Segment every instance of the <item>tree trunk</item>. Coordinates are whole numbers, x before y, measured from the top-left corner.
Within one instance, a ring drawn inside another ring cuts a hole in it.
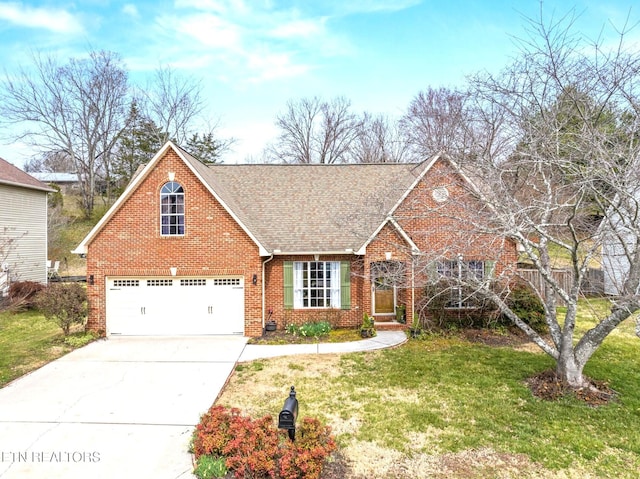
[[[580,388],[588,386],[588,382],[584,379],[583,372],[584,364],[580,364],[576,359],[572,345],[567,346],[563,345],[559,359],[557,361],[556,368],[556,372],[558,376],[564,383],[573,388]]]

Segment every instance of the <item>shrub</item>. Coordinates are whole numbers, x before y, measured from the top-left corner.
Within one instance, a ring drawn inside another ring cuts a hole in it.
[[[50,182],[47,186],[48,186],[56,191],[48,193],[48,201],[47,201],[49,208],[54,209],[58,208],[62,209],[64,202],[64,198],[60,186]]]
[[[286,332],[290,334],[297,335],[305,337],[317,337],[329,334],[332,328],[330,323],[327,321],[320,321],[318,322],[307,322],[300,326],[294,324],[290,324],[285,328]]]
[[[363,338],[371,337],[375,337],[376,335],[375,325],[374,318],[370,316],[364,311],[362,323],[359,329],[360,333]]]
[[[453,291],[458,291],[459,287],[455,282],[444,279],[424,287],[424,298],[419,306],[421,311],[420,320],[421,326],[427,329],[438,328],[483,328],[492,327],[499,323],[499,315],[496,308],[489,300],[482,297],[469,288],[463,286],[461,296],[466,302],[471,303],[473,307],[456,308],[450,306]]]
[[[93,341],[98,337],[96,333],[92,332],[83,332],[81,333],[73,334],[68,336],[64,338],[64,343],[74,348],[79,348]]]
[[[65,336],[69,335],[70,329],[73,324],[82,324],[87,314],[87,300],[86,291],[84,287],[77,283],[52,283],[36,295],[36,304],[47,320],[54,321],[62,329]]]
[[[511,288],[511,292],[507,299],[507,304],[513,312],[533,329],[538,332],[546,332],[548,328],[545,319],[544,307],[538,295],[527,285],[523,283],[518,283]],[[509,318],[504,318],[504,322],[510,323]]]
[[[241,415],[239,409],[228,409],[221,406],[213,406],[201,419],[195,430],[192,445],[198,466],[195,470],[208,467],[200,465],[202,460],[208,465],[225,457],[224,465],[238,478],[246,478],[319,479],[325,459],[336,449],[336,443],[330,433],[330,428],[322,425],[317,419],[303,418],[297,432],[295,442],[290,441],[286,432],[275,429],[273,420],[269,415],[255,420]]]
[[[10,307],[15,310],[33,309],[36,308],[35,299],[39,292],[45,289],[45,286],[40,283],[31,281],[22,281],[13,283],[10,286],[8,295]]]
[[[335,441],[330,433],[330,428],[321,424],[317,419],[305,417],[299,427],[295,442],[286,442],[284,453],[280,460],[280,474],[283,479],[318,479],[322,472],[322,468],[325,460],[337,447]]]

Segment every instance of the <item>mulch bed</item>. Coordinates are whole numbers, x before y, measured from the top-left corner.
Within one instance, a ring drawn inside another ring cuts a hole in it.
[[[616,392],[607,385],[607,383],[586,378],[590,385],[582,388],[573,388],[563,382],[553,370],[547,370],[527,380],[526,383],[532,391],[533,395],[541,399],[553,401],[569,396],[573,396],[591,406],[595,407],[607,404],[617,399]]]
[[[335,451],[332,455],[330,460],[325,462],[320,479],[344,479],[345,477],[349,477],[351,470],[347,461],[340,451]]]
[[[263,336],[256,338],[252,338],[249,340],[249,344],[303,344],[321,342],[329,336],[311,337],[306,337],[287,333],[286,331],[280,330],[270,332],[266,332]]]

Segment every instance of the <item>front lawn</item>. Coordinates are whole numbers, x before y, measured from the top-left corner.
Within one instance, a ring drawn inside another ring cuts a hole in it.
[[[83,334],[72,335],[65,339],[60,328],[53,322],[47,321],[42,314],[36,311],[29,311],[17,313],[2,311],[0,315],[0,387],[17,378],[53,360],[62,356],[72,350],[87,343],[92,338]]]
[[[619,396],[616,402],[595,408],[572,398],[551,402],[535,399],[525,383],[526,379],[553,366],[552,360],[532,347],[492,346],[470,342],[460,336],[434,336],[425,340],[414,340],[396,349],[357,354],[298,356],[261,360],[239,365],[216,404],[237,407],[254,418],[269,414],[276,418],[291,385],[295,385],[300,403],[300,416],[318,417],[332,427],[351,470],[346,477],[361,478],[557,478],[636,478],[640,469],[640,341],[634,334],[634,322],[628,319],[604,344],[587,366],[586,374],[595,380],[606,380]],[[588,324],[592,315],[606,308],[604,300],[581,303],[581,323]]]

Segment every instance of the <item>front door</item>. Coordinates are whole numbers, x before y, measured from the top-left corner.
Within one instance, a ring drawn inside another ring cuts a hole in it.
[[[371,265],[373,289],[373,315],[385,315],[392,316],[395,314],[396,300],[396,285],[399,280],[398,276],[401,270],[397,262],[376,262]]]

